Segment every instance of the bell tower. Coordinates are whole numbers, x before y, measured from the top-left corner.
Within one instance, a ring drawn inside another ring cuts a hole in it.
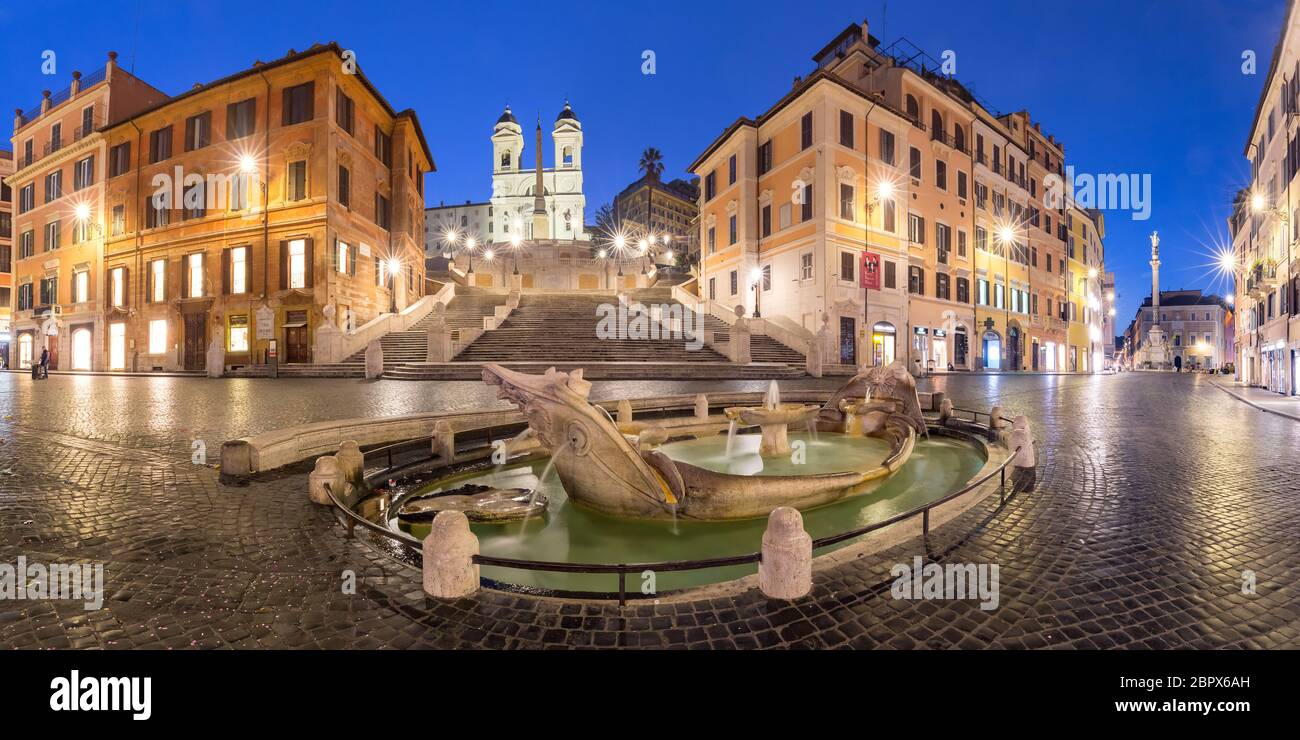
[[[516,172],[520,169],[524,142],[522,131],[509,106],[507,106],[495,125],[492,136],[493,148],[493,173]]]

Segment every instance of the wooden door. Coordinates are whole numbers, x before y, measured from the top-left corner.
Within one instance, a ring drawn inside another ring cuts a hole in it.
[[[310,350],[308,340],[308,331],[306,326],[285,327],[285,363],[310,363]]]
[[[184,347],[183,368],[188,371],[201,371],[206,369],[206,355],[205,351],[207,315],[202,313],[184,314]]]

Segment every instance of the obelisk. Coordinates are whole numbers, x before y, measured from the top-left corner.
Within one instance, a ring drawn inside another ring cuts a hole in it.
[[[534,207],[532,221],[532,239],[537,240],[550,238],[547,213],[544,195],[542,132],[539,113],[536,131],[536,165]]]

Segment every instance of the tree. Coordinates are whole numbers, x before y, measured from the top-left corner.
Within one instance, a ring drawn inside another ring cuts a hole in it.
[[[662,153],[655,147],[649,147],[643,151],[639,165],[639,169],[648,177],[658,180],[664,168],[662,163],[663,157]]]
[[[595,223],[596,229],[600,236],[607,238],[612,238],[612,236],[617,230],[617,221],[614,209],[610,203],[605,203],[598,208],[595,214]]]

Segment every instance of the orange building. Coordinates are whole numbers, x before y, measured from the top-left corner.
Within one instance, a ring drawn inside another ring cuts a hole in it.
[[[327,320],[346,331],[423,295],[423,178],[434,166],[414,112],[396,112],[336,44],[313,46],[168,98],[162,97],[110,118],[98,137],[103,175],[93,197],[73,197],[61,208],[97,253],[67,255],[55,269],[71,274],[73,305],[90,307],[94,321],[62,311],[73,368],[118,371],[205,370],[208,347],[219,341],[227,367],[268,362],[313,362],[315,333]],[[66,296],[42,293],[55,306]]]
[[[103,257],[103,233],[88,219],[78,220],[77,215],[102,212],[106,151],[103,127],[165,99],[166,95],[119,68],[111,51],[104,66],[88,76],[74,71],[70,86],[56,94],[45,90],[40,105],[28,111],[16,110],[14,129],[15,172],[7,178],[15,198],[14,228],[15,240],[13,333],[17,347],[13,364],[22,368],[39,359],[42,349],[50,351],[50,368],[98,369],[93,357],[94,337],[102,335],[103,318],[100,301]]]

